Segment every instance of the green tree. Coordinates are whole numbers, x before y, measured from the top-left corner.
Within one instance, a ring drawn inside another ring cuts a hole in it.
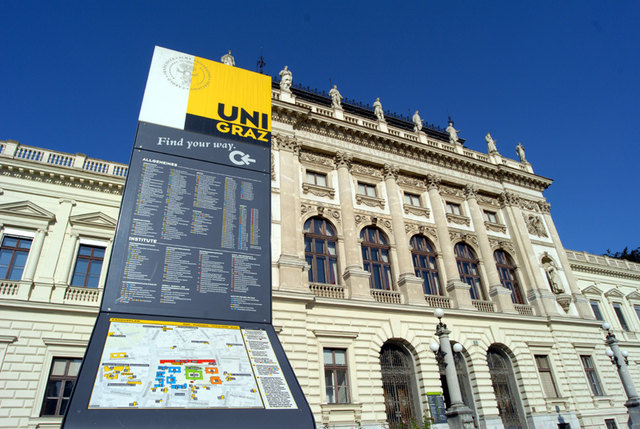
[[[609,248],[604,255],[614,258],[626,260],[634,262],[640,262],[640,247],[633,250],[629,251],[628,247],[625,247],[622,252],[619,251],[614,253],[613,254]]]

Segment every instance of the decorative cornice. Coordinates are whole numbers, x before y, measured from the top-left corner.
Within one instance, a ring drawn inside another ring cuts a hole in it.
[[[385,205],[385,200],[381,198],[377,197],[368,196],[359,194],[356,194],[355,198],[357,203],[359,204],[363,204],[372,207],[378,207],[382,209],[384,209]]]
[[[484,224],[487,230],[495,232],[506,233],[506,226],[502,224],[485,221]]]
[[[477,199],[477,197],[478,187],[475,185],[469,184],[465,185],[465,186],[463,191],[466,199]]]
[[[516,193],[508,192],[504,192],[499,195],[499,201],[502,207],[509,206],[518,206],[519,204],[520,197],[515,194]]]
[[[477,196],[477,200],[479,204],[489,205],[490,206],[498,208],[501,206],[499,198],[494,197],[485,195],[478,193]]]
[[[417,206],[415,206],[407,204],[403,204],[404,212],[408,214],[413,214],[419,216],[423,216],[428,218],[430,216],[430,212],[429,208]]]
[[[408,186],[420,189],[426,189],[426,184],[424,179],[416,178],[417,177],[407,176],[400,173],[397,178],[397,183],[400,185]]]
[[[294,153],[296,155],[298,155],[301,147],[300,143],[295,136],[288,135],[282,134],[275,134],[272,136],[272,140],[275,140],[276,145],[278,149]]]
[[[454,213],[446,213],[446,215],[447,221],[451,223],[463,225],[470,226],[470,218],[466,216],[453,214]]]
[[[326,167],[330,169],[334,169],[334,160],[330,156],[322,154],[315,153],[305,150],[300,150],[300,162],[305,163],[311,164],[314,166],[318,166],[318,165]]]
[[[357,174],[374,178],[382,178],[383,175],[379,168],[374,167],[354,162],[351,170],[352,174]]]
[[[321,205],[311,204],[307,204],[303,203],[301,206],[301,215],[309,214],[314,215],[318,215],[337,222],[337,223],[341,223],[341,219],[340,210],[336,208],[329,207]]]
[[[55,215],[47,210],[30,201],[19,201],[4,204],[0,204],[0,215],[15,217],[28,218],[46,222],[50,222],[55,220]]]
[[[593,265],[589,263],[581,262],[570,261],[570,265],[571,269],[576,271],[606,276],[611,277],[622,278],[634,280],[640,280],[640,274],[632,273],[627,271],[621,270],[617,270],[614,268],[606,268],[602,266]]]
[[[82,214],[70,216],[69,221],[72,226],[80,225],[88,227],[99,228],[103,228],[111,230],[115,229],[117,223],[116,219],[113,218],[101,212],[94,212],[90,213]]]
[[[441,184],[440,187],[440,193],[443,197],[452,196],[460,199],[464,199],[464,194],[462,189],[447,185]]]

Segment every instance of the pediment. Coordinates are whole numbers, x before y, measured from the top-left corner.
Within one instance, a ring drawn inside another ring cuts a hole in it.
[[[90,227],[97,227],[102,228],[115,229],[117,220],[101,212],[91,212],[93,213],[82,214],[70,216],[69,220],[72,225],[78,225]]]
[[[630,300],[640,300],[640,293],[636,291],[635,291],[626,295],[626,298]]]
[[[582,290],[583,295],[584,294],[597,295],[599,296],[604,292],[594,285],[592,285]]]
[[[17,217],[35,219],[45,221],[51,221],[55,219],[55,215],[54,214],[30,201],[19,201],[10,203],[0,204],[0,215],[12,217]]]
[[[624,294],[617,289],[612,289],[608,291],[607,291],[604,295],[608,297],[623,298],[624,296]]]

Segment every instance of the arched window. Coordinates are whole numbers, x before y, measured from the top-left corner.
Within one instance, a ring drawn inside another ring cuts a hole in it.
[[[424,289],[424,294],[437,295],[442,295],[439,278],[439,275],[436,260],[437,255],[428,239],[421,235],[416,235],[411,238],[410,242],[412,249],[412,256],[415,273],[416,276],[423,279]]]
[[[511,361],[508,355],[502,350],[494,345],[490,347],[487,353],[487,359],[492,385],[496,399],[498,410],[505,428],[521,429],[527,427],[523,417],[523,410],[518,389],[518,385],[516,381]]]
[[[390,247],[384,235],[378,228],[372,227],[365,227],[361,232],[363,265],[365,270],[371,273],[370,280],[370,287],[374,289],[379,289],[390,290],[392,285],[391,270],[391,266],[389,256],[389,251]]]
[[[337,239],[335,230],[328,221],[320,217],[312,217],[305,222],[304,227],[305,253],[305,258],[310,267],[308,274],[308,278],[309,282],[319,283],[336,284],[338,275],[337,260]]]
[[[510,255],[501,249],[499,249],[494,252],[494,257],[502,286],[510,290],[511,291],[512,301],[517,304],[524,304],[524,300],[523,300],[520,287],[516,275],[516,267]]]
[[[405,348],[392,342],[387,342],[381,347],[380,356],[381,374],[387,422],[391,428],[403,428],[415,419],[419,419],[419,395],[416,384],[416,373],[412,358]]]
[[[478,268],[479,261],[471,247],[465,243],[462,242],[455,245],[454,250],[460,277],[462,281],[470,285],[470,293],[472,299],[482,300],[482,285]]]

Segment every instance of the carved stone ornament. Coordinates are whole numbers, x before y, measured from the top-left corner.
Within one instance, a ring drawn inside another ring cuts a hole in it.
[[[539,201],[538,204],[539,207],[541,212],[544,213],[550,213],[550,203],[549,203],[545,201]]]
[[[309,183],[303,183],[302,188],[304,195],[309,193],[321,197],[325,197],[334,198],[335,194],[335,190],[332,188],[313,184]]]
[[[334,159],[335,164],[336,168],[342,167],[346,167],[350,171],[352,167],[352,155],[346,152],[337,152]]]
[[[302,215],[309,214],[316,214],[335,221],[341,223],[340,211],[336,209],[328,207],[322,206],[318,206],[310,204],[301,204],[301,211]]]
[[[464,198],[464,195],[462,189],[457,188],[450,186],[441,184],[440,187],[440,194],[443,196],[453,196],[462,199]]]
[[[372,207],[378,207],[382,209],[384,209],[385,205],[385,200],[381,198],[377,197],[369,196],[358,194],[356,194],[355,198],[357,203],[359,204],[363,204]]]
[[[489,241],[491,248],[495,250],[501,248],[505,250],[509,253],[513,255],[515,252],[515,247],[513,243],[509,241],[505,240],[501,240],[493,239],[490,238]]]
[[[277,144],[277,147],[281,150],[292,152],[297,155],[299,153],[301,145],[297,140],[295,136],[286,135],[282,134],[274,134],[273,137]]]
[[[428,218],[430,215],[430,209],[425,207],[415,206],[407,204],[403,204],[404,212],[407,214],[413,214],[419,216],[423,216]]]
[[[559,295],[565,293],[565,289],[560,276],[558,272],[558,268],[555,262],[547,252],[545,252],[541,260],[542,266],[546,273],[546,275],[550,288],[554,294]]]
[[[477,197],[478,203],[491,206],[494,207],[500,207],[500,202],[498,198],[480,194],[477,194]]]
[[[448,222],[461,225],[470,226],[470,218],[466,216],[453,214],[454,213],[446,213],[446,217]]]
[[[516,194],[509,192],[505,192],[500,194],[499,199],[501,205],[504,206],[518,206],[519,204],[520,196],[519,198]]]
[[[570,305],[572,301],[571,295],[562,293],[564,294],[561,294],[557,295],[556,300],[565,312],[568,312],[570,309]]]
[[[429,190],[434,189],[439,190],[441,182],[441,178],[437,176],[432,174],[428,174],[426,179],[427,189]]]
[[[539,215],[533,214],[529,214],[523,213],[523,217],[527,226],[529,234],[541,237],[549,237],[544,226],[542,219]]]
[[[540,209],[538,203],[535,201],[529,200],[524,198],[520,198],[519,201],[519,206],[523,209],[531,211],[536,211],[536,212]]]
[[[474,185],[470,184],[467,184],[464,189],[464,194],[467,199],[477,199],[477,197],[478,187]]]
[[[274,157],[272,155],[271,160],[271,180],[275,181],[276,180],[276,176],[275,165]]]
[[[383,175],[385,179],[387,179],[391,178],[395,180],[397,180],[399,172],[399,168],[392,164],[388,164],[388,163],[383,166]]]
[[[397,182],[400,186],[401,185],[409,186],[421,189],[424,189],[426,186],[425,180],[400,174],[397,178]]]
[[[362,223],[371,225],[378,226],[385,229],[389,232],[393,232],[391,220],[375,216],[371,216],[362,214],[355,214],[355,221],[357,226]]]
[[[437,242],[437,237],[436,228],[431,226],[424,225],[420,225],[413,223],[405,223],[405,232],[412,235],[418,233],[429,237],[433,242]]]
[[[477,246],[478,246],[478,240],[476,236],[471,234],[466,233],[459,231],[454,231],[450,230],[449,232],[450,238],[452,242],[463,241],[468,243],[472,243]]]
[[[352,173],[358,174],[371,177],[381,178],[384,176],[379,169],[361,164],[353,163],[352,170],[351,168]]]
[[[329,156],[321,154],[314,153],[306,151],[301,151],[299,158],[301,162],[310,164],[315,165],[319,165],[324,166],[330,168],[334,168],[334,160]]]
[[[484,224],[487,230],[495,232],[504,233],[506,233],[506,225],[485,221]]]

